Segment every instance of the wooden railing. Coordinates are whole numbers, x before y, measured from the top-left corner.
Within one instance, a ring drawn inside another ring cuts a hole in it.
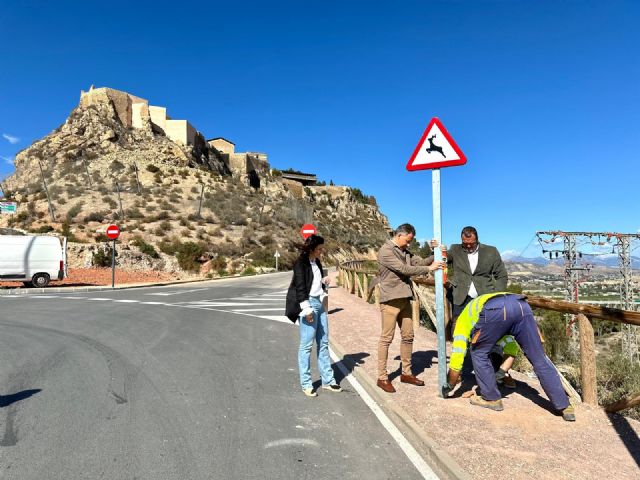
[[[528,303],[533,307],[568,314],[576,315],[579,331],[580,359],[580,370],[582,389],[582,398],[563,380],[564,387],[573,398],[590,405],[597,405],[597,387],[594,331],[590,319],[597,319],[626,324],[640,326],[640,312],[624,310],[597,305],[581,304],[537,296],[526,295]],[[370,266],[376,262],[368,261],[349,261],[338,265],[338,276],[340,284],[350,293],[362,298],[369,302],[372,297],[378,306],[380,299],[379,285],[373,280],[379,272]],[[433,311],[433,305],[420,290],[416,289],[417,296],[412,305],[414,327],[419,326],[421,306],[423,307],[435,325],[435,315]],[[609,412],[614,412],[640,404],[640,392],[604,407]],[[415,285],[433,288],[435,284],[432,278],[419,277],[414,279]],[[445,297],[445,325],[450,320],[450,307]]]

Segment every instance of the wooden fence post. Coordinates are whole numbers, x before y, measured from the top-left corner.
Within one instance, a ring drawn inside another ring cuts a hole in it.
[[[351,273],[350,271],[350,285],[349,292],[350,294],[354,294],[356,290],[356,273],[352,271]]]
[[[363,286],[362,284],[363,289],[363,293],[362,298],[366,300],[368,303],[369,295],[369,287],[368,274],[364,273],[366,274],[363,274]]]
[[[581,370],[582,396],[583,403],[598,406],[597,393],[596,367],[594,333],[590,320],[584,314],[578,314],[580,353]]]
[[[380,305],[380,286],[378,285],[377,284],[374,288],[374,297],[376,306],[379,307]]]
[[[411,302],[412,306],[412,315],[414,332],[417,331],[420,325],[420,301],[417,297]]]

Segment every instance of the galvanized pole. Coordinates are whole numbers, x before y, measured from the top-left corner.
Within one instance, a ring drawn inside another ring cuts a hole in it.
[[[113,240],[112,259],[112,289],[115,288],[115,268],[116,262],[115,258],[116,254],[116,239]]]
[[[198,217],[201,218],[201,211],[204,194],[205,189],[205,185],[203,183],[201,186],[201,194],[199,204],[198,213]]]
[[[276,249],[275,258],[275,263],[276,273],[278,270],[278,262],[279,256],[280,256],[278,251]]]
[[[138,167],[136,162],[133,163],[134,167],[136,176],[137,188],[137,194],[140,195],[141,191],[141,187],[139,178],[139,174]]]
[[[86,160],[84,156],[83,155],[82,159],[85,169],[90,190],[92,188],[91,179],[91,178]]]
[[[119,183],[116,181],[115,183],[117,191],[119,201],[120,215],[120,221],[124,221],[124,214],[122,206],[121,196],[120,192]]]
[[[47,198],[49,206],[49,209],[52,221],[56,221],[53,207],[51,201],[46,182],[42,165],[39,157],[36,157],[41,173],[43,185]]]
[[[444,307],[443,271],[439,269],[435,271],[435,292],[436,314],[436,322],[438,353],[438,375],[439,395],[442,396],[442,388],[447,381],[446,377],[447,373],[446,350]],[[442,261],[442,253],[439,247],[442,242],[441,211],[440,169],[432,169],[432,176],[433,218],[434,232],[434,236],[437,241],[439,246],[434,249],[434,261]]]

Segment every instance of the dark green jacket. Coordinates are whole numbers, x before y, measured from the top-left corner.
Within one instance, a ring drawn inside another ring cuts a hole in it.
[[[453,287],[453,303],[460,306],[467,297],[472,280],[479,295],[506,291],[508,277],[507,272],[498,250],[492,246],[480,244],[478,254],[478,264],[472,275],[467,253],[460,244],[453,244],[447,251],[448,262],[453,268],[453,274],[448,278]]]

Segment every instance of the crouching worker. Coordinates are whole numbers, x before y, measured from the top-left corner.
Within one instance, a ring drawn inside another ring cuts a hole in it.
[[[498,341],[505,335],[512,335],[532,365],[542,387],[555,409],[562,414],[563,419],[567,421],[575,421],[575,413],[563,388],[557,371],[544,352],[540,334],[531,309],[523,296],[504,292],[481,295],[468,304],[460,315],[453,336],[453,345],[447,383],[443,388],[442,396],[446,398],[458,381],[468,343],[471,343],[471,357],[478,387],[480,388],[480,396],[471,397],[470,402],[475,405],[498,411],[503,411],[501,395],[498,389],[494,370],[490,357],[490,353]]]
[[[515,359],[521,350],[512,335],[505,335],[500,339],[492,349],[490,353],[490,359],[494,369],[497,383],[511,389],[516,389],[515,380],[510,376],[509,372],[512,367]]]

